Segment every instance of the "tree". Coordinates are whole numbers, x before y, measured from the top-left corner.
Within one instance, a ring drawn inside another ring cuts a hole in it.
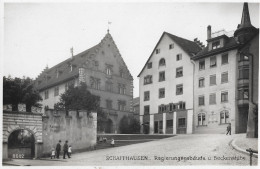
[[[128,117],[124,115],[122,119],[120,120],[119,124],[119,128],[122,134],[135,134],[140,132],[140,122],[132,116],[128,116]]]
[[[28,77],[27,78],[23,77],[23,79],[19,78],[11,78],[11,76],[7,77],[4,76],[3,79],[3,104],[12,104],[12,111],[18,111],[18,105],[19,103],[23,103],[26,104],[26,110],[27,112],[31,112],[31,106],[40,107],[42,106],[38,103],[42,99],[39,93],[35,88],[33,84],[33,80]]]
[[[93,95],[87,90],[87,86],[85,83],[81,83],[78,87],[70,86],[68,90],[64,93],[60,95],[60,101],[54,105],[54,109],[59,110],[67,110],[65,111],[72,110],[76,110],[77,112],[80,110],[92,111],[96,111],[99,109],[100,97]]]

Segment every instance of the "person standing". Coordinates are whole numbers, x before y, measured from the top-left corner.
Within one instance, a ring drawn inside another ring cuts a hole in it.
[[[111,146],[114,147],[115,143],[114,139],[112,137],[111,142]]]
[[[55,152],[54,148],[52,148],[51,153],[51,159],[54,158],[55,158]]]
[[[68,141],[66,140],[63,146],[63,152],[64,150],[63,159],[67,159],[65,157],[66,153],[69,159],[70,157],[68,153],[68,143],[67,145]]]
[[[229,135],[227,134],[231,135],[231,123],[229,123],[229,125],[227,127],[227,131],[226,135]]]
[[[68,148],[68,152],[70,158],[71,157],[72,149],[71,144]]]
[[[56,151],[57,159],[59,159],[59,157],[61,149],[61,140],[59,140],[58,144],[56,146]]]

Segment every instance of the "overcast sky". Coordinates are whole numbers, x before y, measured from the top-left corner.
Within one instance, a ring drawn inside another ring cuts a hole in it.
[[[123,3],[87,3],[4,3],[4,44],[3,71],[5,76],[20,77],[27,76],[35,79],[47,65],[51,67],[70,57],[70,49],[73,45],[75,55],[95,45],[100,42],[107,32],[108,21],[113,22],[110,26],[110,32],[118,48],[134,79],[134,97],[139,96],[139,80],[137,77],[163,32],[166,31],[172,34],[191,40],[197,37],[205,44],[206,42],[206,27],[211,24],[213,32],[223,29],[227,31],[235,30],[241,19],[243,3],[175,3],[165,2],[161,3],[157,2]],[[249,3],[249,7],[252,24],[259,29],[259,4],[255,4]]]

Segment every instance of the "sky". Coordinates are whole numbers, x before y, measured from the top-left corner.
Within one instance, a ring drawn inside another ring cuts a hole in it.
[[[213,32],[223,29],[230,31],[235,30],[241,20],[243,4],[242,2],[230,3],[188,3],[156,2],[146,2],[111,2],[107,3],[103,2],[49,3],[4,3],[4,21],[3,63],[2,70],[4,76],[21,77],[25,76],[35,79],[48,64],[49,68],[65,60],[71,56],[70,48],[73,47],[75,55],[99,43],[107,32],[108,25],[110,21],[109,30],[130,72],[134,78],[134,97],[139,97],[139,80],[137,77],[150,55],[160,37],[164,31],[189,40],[197,38],[206,45],[207,26],[210,25]],[[255,27],[259,28],[259,4],[253,3],[249,3],[249,7],[251,22]]]

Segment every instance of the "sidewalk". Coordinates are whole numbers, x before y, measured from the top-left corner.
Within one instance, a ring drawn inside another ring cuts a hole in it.
[[[246,134],[238,134],[239,136],[233,139],[231,143],[231,146],[238,151],[245,154],[249,155],[249,153],[245,150],[250,148],[257,151],[258,151],[258,138],[246,138]],[[258,158],[258,154],[253,154],[254,157]]]

